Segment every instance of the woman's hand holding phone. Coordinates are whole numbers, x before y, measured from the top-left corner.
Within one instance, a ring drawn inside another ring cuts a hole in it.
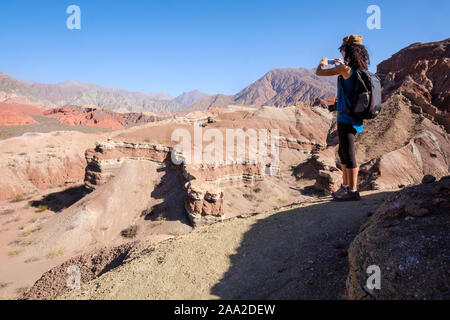
[[[336,58],[335,61],[335,63],[339,63],[340,64],[345,65],[345,63],[342,59],[338,58]]]

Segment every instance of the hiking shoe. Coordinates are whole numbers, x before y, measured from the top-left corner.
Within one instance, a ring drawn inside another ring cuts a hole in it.
[[[348,190],[346,192],[338,196],[336,196],[335,195],[334,200],[339,201],[360,201],[360,195],[358,191],[354,191]]]
[[[347,192],[349,188],[348,186],[344,186],[342,183],[341,186],[339,190],[335,192],[332,193],[333,198],[337,197],[335,196],[340,196],[346,192]]]

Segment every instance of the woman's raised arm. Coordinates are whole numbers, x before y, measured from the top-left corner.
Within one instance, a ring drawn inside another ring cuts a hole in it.
[[[339,63],[340,64],[333,68],[329,68],[325,69],[324,67],[328,65],[328,58],[324,58],[320,61],[319,65],[316,70],[316,75],[319,76],[330,76],[341,75],[345,78],[343,79],[347,79],[350,77],[351,73],[351,68],[344,63],[341,59],[334,59],[335,63]]]

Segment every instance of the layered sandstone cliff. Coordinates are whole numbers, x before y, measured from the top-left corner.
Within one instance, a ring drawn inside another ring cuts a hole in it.
[[[377,74],[381,78],[384,91],[383,93],[385,100],[394,94],[401,94],[411,100],[414,104],[413,108],[414,112],[421,114],[432,120],[444,126],[449,133],[450,127],[450,76],[450,38],[439,42],[423,43],[415,43],[403,49],[378,65]]]

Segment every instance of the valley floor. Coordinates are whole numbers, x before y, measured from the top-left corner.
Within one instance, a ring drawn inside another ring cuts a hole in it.
[[[372,191],[363,193],[362,202],[340,203],[332,202],[329,197],[317,199],[275,212],[267,212],[245,218],[239,218],[207,227],[199,228],[188,234],[154,244],[141,243],[122,265],[85,284],[81,288],[68,293],[58,298],[67,299],[345,299],[345,282],[348,272],[347,249],[360,227],[367,219],[370,212],[374,213],[381,203],[385,201],[391,192]]]

